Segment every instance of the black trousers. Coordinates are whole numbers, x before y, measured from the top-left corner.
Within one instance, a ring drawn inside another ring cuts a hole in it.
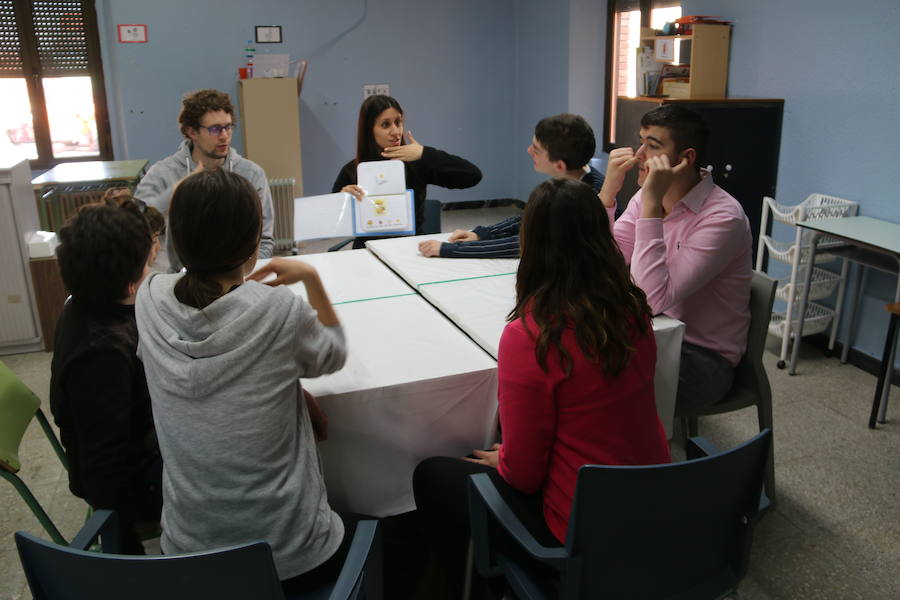
[[[464,580],[466,552],[470,536],[470,525],[468,507],[468,475],[478,473],[487,473],[510,508],[539,543],[552,547],[562,546],[549,529],[543,517],[541,493],[524,494],[513,488],[497,473],[497,469],[455,458],[445,457],[432,457],[420,463],[413,474],[413,486],[421,530],[437,563],[441,565],[449,596],[455,598],[460,597]],[[530,560],[518,546],[510,540],[508,544],[504,544],[504,550],[515,554],[525,561]],[[536,562],[533,568],[539,570],[547,568]]]
[[[298,595],[336,580],[342,570],[352,542],[358,522],[362,520],[373,519],[373,517],[352,513],[338,512],[344,524],[344,536],[340,545],[331,557],[318,566],[306,572],[287,580],[282,580],[282,587],[286,595]]]

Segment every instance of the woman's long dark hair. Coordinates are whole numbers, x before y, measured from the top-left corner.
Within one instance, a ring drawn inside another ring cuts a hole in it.
[[[511,321],[529,314],[537,327],[535,356],[542,369],[547,372],[547,357],[550,350],[557,351],[566,376],[571,373],[573,359],[561,342],[565,328],[573,328],[578,346],[587,358],[600,364],[607,375],[616,376],[626,368],[635,350],[631,341],[634,330],[646,334],[652,316],[644,292],[633,283],[629,270],[611,233],[608,217],[598,197],[587,184],[568,179],[554,179],[540,183],[531,194],[523,216],[520,232],[521,257],[516,282],[516,305],[507,318]]]
[[[186,268],[186,272],[175,285],[174,294],[180,302],[199,309],[204,308],[224,294],[217,277],[234,270],[244,264],[256,252],[260,240],[262,223],[260,199],[252,185],[240,175],[220,169],[191,174],[175,187],[169,210],[169,233],[172,237],[175,251]]]
[[[374,95],[365,99],[361,106],[358,119],[356,164],[367,161],[381,160],[381,150],[375,142],[373,131],[376,120],[381,113],[390,108],[394,108],[403,116],[403,109],[393,97],[382,95]],[[401,138],[401,144],[405,143]]]

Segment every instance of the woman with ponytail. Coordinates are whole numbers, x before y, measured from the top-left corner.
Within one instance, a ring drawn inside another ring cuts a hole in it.
[[[298,379],[331,373],[341,368],[347,358],[343,331],[315,269],[304,262],[276,258],[253,274],[262,228],[261,202],[252,186],[242,176],[221,169],[194,173],[178,184],[170,203],[168,232],[187,271],[182,274],[152,274],[138,292],[136,313],[140,339],[138,352],[144,363],[164,466],[161,548],[166,554],[199,551],[263,538],[271,545],[278,574],[289,591],[292,585],[311,585],[336,573],[344,559],[355,522],[351,515],[344,520],[329,507],[315,443],[324,433],[325,420],[313,397],[303,390]],[[309,303],[281,284],[304,283]],[[273,273],[277,276],[266,284],[258,282]]]

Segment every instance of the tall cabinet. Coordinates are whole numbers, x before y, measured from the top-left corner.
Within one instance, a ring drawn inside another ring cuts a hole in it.
[[[24,160],[10,167],[0,167],[0,355],[41,350],[41,331],[29,266],[29,258],[26,237],[39,229],[39,221],[31,186],[31,173],[28,161]]]
[[[268,179],[294,178],[294,192],[292,198],[303,194],[300,124],[297,80],[292,78],[258,78],[239,80],[240,112],[246,157],[260,165],[264,170]]]
[[[627,146],[637,148],[641,117],[647,112],[661,105],[675,103],[692,109],[703,115],[710,127],[711,134],[703,166],[710,167],[716,183],[739,201],[747,214],[753,235],[754,256],[759,240],[763,200],[765,196],[775,197],[784,100],[778,99],[721,98],[717,99],[683,99],[640,97],[618,97],[615,119],[614,147]],[[636,169],[632,169],[618,197],[620,211],[624,208],[628,201],[638,189]]]

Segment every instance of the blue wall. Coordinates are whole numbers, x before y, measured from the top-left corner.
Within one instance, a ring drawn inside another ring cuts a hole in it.
[[[785,2],[780,0],[683,0],[683,14],[715,14],[734,21],[728,88],[728,95],[785,98],[785,106],[776,201],[795,205],[814,192],[823,192],[859,202],[860,214],[900,223],[900,169],[895,165],[900,152],[898,117],[900,109],[897,57],[900,52],[900,3],[896,0],[869,0],[858,4],[835,0]],[[859,316],[858,331],[851,345],[866,353],[880,358],[888,319],[882,305],[893,300],[896,278],[877,272],[870,274]],[[752,143],[752,140],[738,140],[734,143]]]
[[[246,40],[253,38],[254,24],[281,24],[284,43],[257,45],[257,52],[284,53],[311,61],[300,101],[304,188],[306,194],[328,193],[340,167],[355,154],[356,121],[364,83],[388,83],[405,110],[408,126],[419,141],[465,157],[481,167],[486,176],[478,187],[463,191],[434,190],[433,197],[457,200],[508,196],[514,160],[509,150],[514,120],[511,110],[514,93],[513,1],[456,0],[452,2],[392,0],[302,0],[258,0],[254,2],[195,0],[187,3],[170,0],[101,0],[97,3],[116,158],[158,159],[172,153],[181,139],[176,124],[182,93],[204,87],[218,88],[237,98],[236,70],[242,63]],[[115,31],[118,23],[148,24],[148,44],[118,44]],[[233,144],[242,149],[239,132]]]
[[[300,102],[305,194],[328,193],[338,168],[354,154],[356,116],[364,83],[387,83],[406,111],[408,126],[420,141],[461,155],[481,166],[485,176],[479,187],[464,191],[435,191],[436,197],[452,200],[526,196],[543,177],[534,173],[526,151],[537,119],[568,110],[585,115],[598,132],[602,129],[602,105],[606,1],[568,0],[548,4],[537,0],[463,0],[455,2],[390,0],[369,3],[365,0],[306,1],[261,0],[252,4],[193,0],[188,14],[175,1],[99,0],[98,11],[116,157],[158,159],[171,153],[181,138],[175,124],[182,92],[207,86],[238,95],[235,74],[254,24],[282,24],[284,44],[256,46],[259,52],[284,53],[311,61]],[[118,44],[115,31],[118,23],[147,23],[149,44]],[[240,130],[233,143],[241,150]]]
[[[436,197],[451,200],[513,197],[525,198],[542,177],[534,173],[526,151],[537,119],[566,110],[583,114],[601,134],[606,1],[462,0],[453,1],[367,0],[259,0],[252,4],[195,0],[187,4],[166,0],[98,0],[98,7],[116,157],[157,159],[172,152],[179,139],[175,122],[182,92],[212,86],[236,94],[235,71],[255,24],[282,24],[285,44],[257,47],[311,60],[300,106],[306,194],[329,192],[336,171],[354,152],[355,121],[363,83],[387,83],[406,109],[409,126],[420,140],[466,157],[483,168],[485,180],[471,191],[436,191]],[[900,169],[896,168],[900,92],[896,64],[900,26],[900,1],[876,0],[854,4],[842,0],[798,1],[683,0],[684,14],[717,14],[733,21],[729,95],[785,98],[785,111],[776,200],[794,205],[816,190],[859,201],[862,214],[899,222]],[[870,355],[880,355],[887,316],[881,306],[893,298],[894,278],[876,273],[869,278],[854,346]],[[117,44],[115,34],[116,23],[146,23],[149,27],[149,44]]]

